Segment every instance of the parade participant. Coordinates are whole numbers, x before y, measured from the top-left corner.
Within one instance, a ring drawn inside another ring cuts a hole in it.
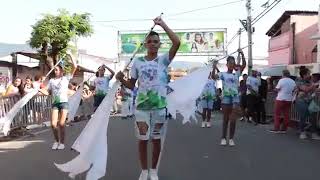
[[[167,103],[166,98],[167,88],[166,90],[167,82],[167,68],[175,56],[180,45],[180,41],[178,37],[166,24],[159,16],[154,21],[155,24],[161,26],[168,35],[172,43],[169,53],[162,55],[158,55],[158,51],[160,47],[160,41],[159,34],[153,31],[150,32],[146,38],[145,45],[147,52],[146,56],[134,59],[134,60],[131,70],[131,79],[127,80],[124,80],[124,75],[121,71],[116,76],[119,81],[129,89],[133,89],[138,80],[138,87],[135,117],[136,115],[136,122],[137,136],[139,140],[139,156],[142,171],[138,180],[147,180],[149,175],[151,180],[158,180],[157,170],[157,166],[161,149],[161,137],[163,137],[164,124],[166,120],[165,115],[165,110]],[[152,140],[153,147],[151,172],[148,172],[147,146],[150,139]]]
[[[94,95],[94,105],[95,109],[99,106],[106,95],[109,89],[109,83],[110,81],[113,77],[115,73],[114,72],[114,71],[107,66],[105,65],[103,65],[98,68],[96,80],[95,78],[94,83],[95,88]],[[108,70],[111,74],[112,75],[106,76],[105,75],[105,69],[109,69]]]
[[[213,107],[214,101],[216,97],[216,85],[215,78],[211,72],[208,77],[208,79],[207,84],[206,84],[200,97],[201,97],[201,105],[203,109],[202,113],[202,117],[203,121],[201,127],[203,128],[207,127],[210,128],[211,126],[211,114]]]
[[[240,48],[238,51],[242,58],[242,66],[239,62],[237,65],[235,59],[232,55],[227,57],[227,72],[221,72],[218,74],[220,79],[222,80],[223,86],[223,97],[222,101],[223,121],[223,129],[222,134],[221,145],[226,146],[228,142],[231,147],[235,145],[234,140],[235,131],[236,127],[236,121],[241,115],[240,101],[238,89],[239,89],[239,78],[246,66],[246,61],[243,53]],[[215,74],[215,71],[219,69],[217,67],[217,62],[214,62],[213,66],[214,69],[213,74]],[[229,143],[227,140],[227,131],[230,123],[229,134]]]
[[[51,124],[55,141],[52,146],[53,151],[54,150],[63,150],[65,147],[64,143],[65,141],[65,123],[68,112],[68,88],[69,82],[76,70],[77,64],[71,57],[72,69],[71,73],[68,77],[65,73],[64,75],[64,70],[62,65],[57,65],[54,69],[54,78],[50,79],[50,80],[46,88],[42,90],[43,89],[39,90],[39,91],[46,95],[47,95],[51,94],[53,98],[52,103]]]

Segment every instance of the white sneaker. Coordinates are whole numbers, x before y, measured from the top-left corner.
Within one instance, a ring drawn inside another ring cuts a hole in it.
[[[204,128],[206,127],[206,122],[202,122],[202,123],[201,127]]]
[[[65,145],[63,144],[59,144],[58,148],[56,149],[60,150],[64,150],[65,149]]]
[[[140,175],[139,180],[148,180],[148,170],[142,170],[141,174]]]
[[[314,133],[313,132],[311,136],[312,140],[320,140],[320,136],[318,134]]]
[[[231,140],[230,138],[229,142],[229,146],[235,146],[235,144],[232,138]]]
[[[58,141],[57,143],[56,141],[54,144],[53,142],[52,149],[53,150],[57,150],[59,145]]]
[[[211,123],[209,122],[207,122],[206,125],[208,128],[211,128]]]
[[[225,146],[227,145],[227,143],[226,139],[221,139],[221,141],[220,145]]]
[[[300,134],[299,138],[303,140],[308,138],[307,137],[307,136],[305,132],[304,132],[300,133]]]
[[[159,180],[157,173],[157,170],[155,169],[150,169],[150,174],[149,172],[150,178],[150,180]]]

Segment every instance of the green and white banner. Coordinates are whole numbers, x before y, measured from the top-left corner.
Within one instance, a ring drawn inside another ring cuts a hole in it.
[[[226,52],[225,44],[226,36],[226,29],[204,29],[200,30],[173,30],[177,34],[181,41],[180,47],[178,51],[178,55],[202,55],[200,54],[207,55],[224,55]],[[119,32],[119,50],[121,55],[130,55],[134,53],[143,41],[145,37],[146,31],[136,31],[134,32]],[[159,50],[160,53],[164,52],[168,52],[171,46],[171,42],[169,38],[166,33],[160,31],[159,35],[160,35],[161,46]],[[143,46],[137,54],[142,54],[146,52],[146,50]]]

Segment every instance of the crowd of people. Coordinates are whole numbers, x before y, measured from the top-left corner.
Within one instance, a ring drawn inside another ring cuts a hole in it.
[[[147,50],[146,56],[134,59],[130,72],[119,72],[115,75],[114,71],[105,65],[99,67],[93,84],[84,83],[80,107],[76,115],[75,121],[89,118],[99,106],[108,93],[110,80],[115,76],[122,84],[117,95],[121,96],[123,118],[135,116],[135,126],[138,142],[139,158],[142,171],[138,180],[158,180],[158,175],[157,167],[161,150],[161,140],[164,136],[167,117],[166,107],[167,103],[166,96],[168,92],[168,77],[167,68],[175,56],[180,45],[180,40],[159,16],[154,20],[155,24],[161,26],[172,42],[169,52],[158,56],[158,50],[161,44],[158,33],[151,31],[146,38],[145,46]],[[233,56],[227,56],[226,72],[221,72],[217,67],[217,61],[213,62],[212,70],[197,102],[202,109],[202,120],[201,127],[211,128],[211,111],[222,111],[223,119],[220,146],[235,146],[236,124],[238,119],[256,124],[267,124],[265,105],[267,99],[268,83],[257,70],[253,70],[251,75],[242,74],[246,66],[246,62],[243,51],[238,49],[240,59],[237,63]],[[315,93],[320,92],[318,79],[311,79],[310,71],[305,67],[301,67],[300,76],[296,81],[292,80],[289,71],[283,71],[283,78],[276,84],[277,97],[275,103],[274,128],[270,131],[276,133],[284,133],[288,130],[290,109],[293,102],[299,115],[300,140],[308,137],[307,130],[311,135],[312,139],[320,139],[317,133],[317,119],[313,118],[314,114],[320,111],[319,106],[315,101]],[[72,71],[70,75],[65,74],[63,66],[59,65],[54,68],[54,77],[45,85],[42,76],[35,76],[34,81],[28,76],[24,81],[20,78],[16,78],[13,83],[7,89],[4,96],[24,95],[35,89],[39,89],[39,95],[50,95],[52,99],[51,125],[54,139],[52,150],[65,150],[65,126],[69,107],[68,99],[76,93],[79,85],[71,81],[77,66],[72,59]],[[147,151],[149,141],[153,144],[152,162],[149,172]],[[217,80],[222,80],[222,89],[217,88]],[[305,121],[310,118],[310,127]],[[106,68],[110,75],[105,75]],[[117,112],[117,104],[113,110]]]

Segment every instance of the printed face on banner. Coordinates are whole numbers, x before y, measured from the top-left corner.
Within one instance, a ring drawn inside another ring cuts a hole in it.
[[[181,43],[180,47],[178,51],[178,55],[199,54],[208,55],[225,55],[226,53],[225,43],[226,29],[221,30],[209,30],[193,32],[189,31],[181,32],[176,32],[175,30],[176,35],[180,38]],[[140,44],[144,41],[145,33],[140,32],[136,33],[121,33],[119,38],[120,42],[120,55],[130,55],[134,53],[138,48]],[[163,53],[168,52],[172,44],[169,38],[166,33],[159,33],[160,38],[161,42],[161,46],[159,46],[158,52]],[[147,49],[149,49],[145,41],[145,46],[138,51],[138,54],[145,54]]]

